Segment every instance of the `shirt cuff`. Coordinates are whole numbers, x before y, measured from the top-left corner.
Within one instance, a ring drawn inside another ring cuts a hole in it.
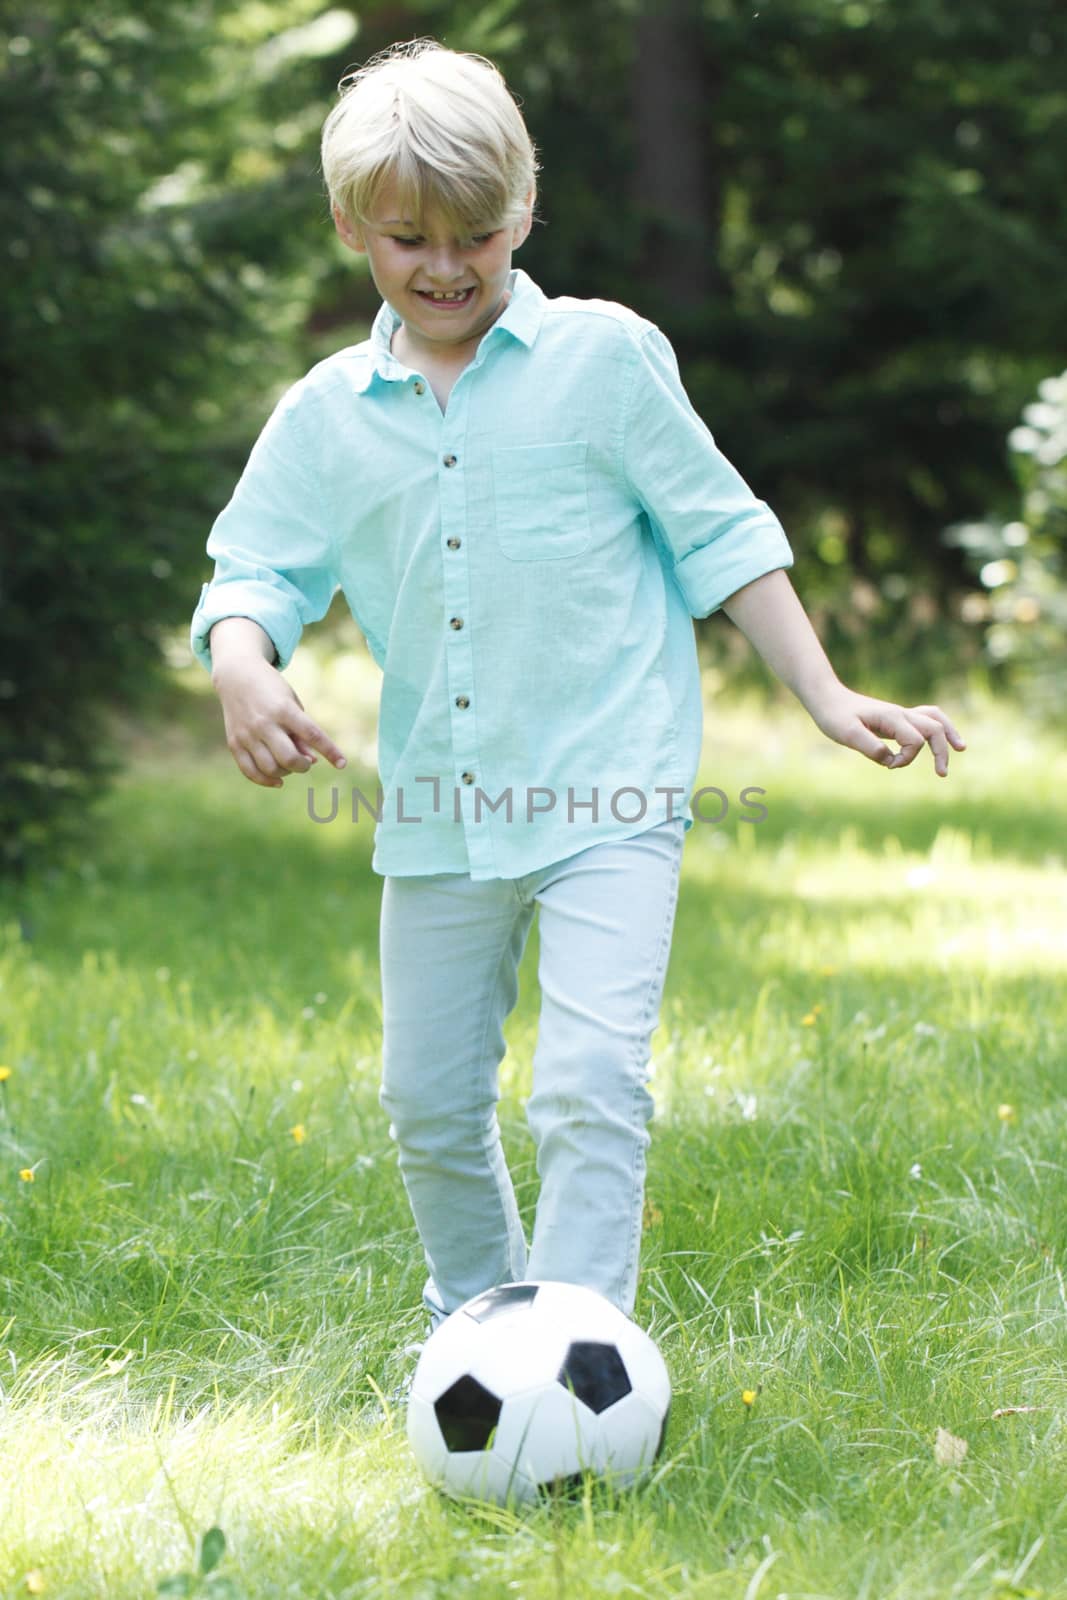
[[[213,669],[208,636],[215,623],[232,616],[242,616],[256,622],[271,638],[278,656],[276,666],[280,672],[289,664],[303,631],[303,625],[293,606],[269,585],[239,580],[216,586],[210,583],[203,583],[200,598],[192,619],[190,641],[192,653],[210,675]]]
[[[702,618],[712,614],[739,589],[772,571],[793,566],[794,557],[784,530],[772,513],[764,513],[761,520],[755,524],[747,517],[738,521],[708,544],[690,552],[675,565],[673,574],[693,618]]]

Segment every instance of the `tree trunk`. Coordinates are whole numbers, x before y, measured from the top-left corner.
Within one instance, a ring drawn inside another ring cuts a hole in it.
[[[704,108],[714,97],[714,85],[705,53],[697,0],[649,0],[636,21],[632,97],[636,150],[633,198],[642,229],[641,269],[646,289],[657,303],[686,312],[699,310],[722,283],[716,257],[719,214],[719,184],[714,178]]]

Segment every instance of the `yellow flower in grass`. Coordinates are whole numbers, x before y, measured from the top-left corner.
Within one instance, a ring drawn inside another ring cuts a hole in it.
[[[40,1570],[35,1569],[25,1574],[24,1587],[27,1593],[37,1595],[44,1594],[46,1586],[44,1576]]]
[[[294,1142],[299,1145],[305,1141],[306,1135],[306,1131],[303,1124],[297,1124],[289,1130]]]
[[[742,1392],[742,1400],[746,1408],[751,1408],[754,1404],[759,1393],[758,1389],[756,1390],[747,1389]]]
[[[813,1011],[805,1015],[801,1020],[803,1026],[812,1026],[816,1024],[818,1019],[816,1013]]]
[[[22,1182],[31,1183],[35,1181],[35,1174],[32,1168],[20,1169],[19,1176]]]
[[[1017,1115],[1016,1108],[1010,1104],[1004,1103],[997,1106],[997,1115],[999,1120],[1003,1123],[1015,1122]]]
[[[0,1065],[0,1082],[3,1082],[12,1076],[13,1069],[8,1065]]]

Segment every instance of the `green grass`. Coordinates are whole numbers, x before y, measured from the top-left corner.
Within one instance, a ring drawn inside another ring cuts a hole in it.
[[[1004,708],[949,706],[971,746],[939,781],[928,758],[891,774],[821,739],[799,714],[708,700],[705,784],[765,787],[766,822],[696,826],[687,838],[676,931],[654,1061],[655,1102],[637,1318],[661,1344],[675,1386],[668,1445],[647,1485],[517,1513],[445,1501],[419,1477],[389,1393],[411,1368],[402,1345],[422,1335],[423,1264],[378,1098],[377,921],[381,881],[370,869],[371,826],[308,821],[305,779],[259,791],[231,763],[205,679],[178,693],[159,732],[130,731],[132,767],[103,805],[93,857],[0,900],[0,1207],[0,1597],[25,1596],[30,1572],[49,1597],[137,1600],[195,1565],[199,1539],[217,1524],[228,1544],[214,1575],[243,1597],[605,1596],[891,1600],[1067,1595],[1067,1185],[1064,1178],[1067,898],[1064,753]],[[537,1019],[535,926],[502,1074],[501,1124],[529,1234],[537,1179],[523,1114]],[[300,696],[350,750],[364,749],[367,706],[329,695],[313,652],[305,653]],[[939,1427],[969,1445],[955,1466],[934,1456]]]

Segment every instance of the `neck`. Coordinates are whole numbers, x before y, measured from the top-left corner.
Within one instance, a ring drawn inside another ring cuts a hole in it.
[[[390,347],[393,354],[405,365],[410,366],[431,364],[441,368],[462,367],[469,363],[476,352],[478,343],[477,339],[461,347],[435,349],[431,347],[423,348],[413,344],[405,324],[400,323],[393,334]]]
[[[509,303],[512,296],[510,289],[506,289],[490,323],[482,326],[472,338],[461,346],[435,348],[432,344],[421,345],[417,339],[413,341],[406,324],[401,321],[393,332],[390,343],[390,350],[400,361],[409,366],[418,362],[431,363],[440,368],[461,368],[467,365],[476,353],[482,338],[490,326],[497,321]]]

